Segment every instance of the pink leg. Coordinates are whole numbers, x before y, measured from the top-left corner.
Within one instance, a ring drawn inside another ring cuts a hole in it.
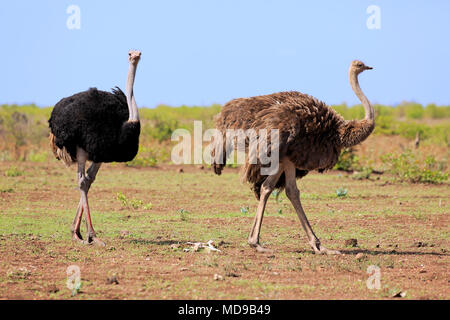
[[[74,230],[75,238],[81,238],[80,231],[79,233],[80,228],[82,213],[84,212],[86,213],[87,235],[87,239],[83,242],[86,244],[95,244],[103,246],[105,245],[102,241],[97,238],[92,224],[88,201],[88,193],[91,185],[95,179],[98,171],[102,163],[94,163],[93,162],[85,174],[85,166],[88,156],[86,152],[79,147],[77,150],[78,174],[78,181],[81,195],[76,217],[75,218],[72,228]]]
[[[92,223],[90,211],[88,202],[87,193],[88,192],[81,191],[82,193],[81,197],[83,202],[83,206],[85,210],[86,214],[87,235],[87,237],[86,242],[90,244],[95,244],[101,246],[105,246],[105,243],[96,237],[96,234]]]
[[[80,232],[80,228],[83,211],[83,206],[81,200],[81,198],[77,209],[76,215],[71,228],[72,238],[72,239],[76,241],[83,242],[83,240]]]

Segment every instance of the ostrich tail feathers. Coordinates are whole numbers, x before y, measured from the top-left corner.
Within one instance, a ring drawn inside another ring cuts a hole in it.
[[[53,153],[56,158],[56,159],[60,160],[57,154],[57,149],[58,149],[55,142],[56,138],[52,133],[50,133],[49,138],[49,143]]]
[[[65,147],[64,146],[61,150],[56,144],[56,138],[51,132],[49,137],[51,149],[54,155],[57,160],[61,160],[68,167],[73,163],[73,159],[72,158]]]
[[[211,152],[211,166],[215,174],[220,175],[221,175],[223,169],[226,164],[226,156],[227,152],[226,148],[226,144],[223,137],[223,133],[219,133],[214,136],[214,141],[212,145]]]
[[[213,163],[212,168],[213,166],[214,173],[218,175],[221,175],[224,165],[215,163]]]

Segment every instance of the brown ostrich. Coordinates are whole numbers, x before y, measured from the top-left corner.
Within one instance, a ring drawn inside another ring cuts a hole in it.
[[[223,136],[221,140],[217,138],[212,149],[212,166],[216,174],[220,175],[227,159],[226,133],[227,129],[253,129],[257,131],[261,129],[279,129],[279,166],[275,174],[269,175],[261,174],[262,163],[253,164],[249,163],[248,156],[242,170],[242,179],[250,183],[259,203],[253,225],[247,242],[259,252],[268,251],[259,244],[259,237],[263,216],[267,200],[274,189],[284,189],[295,210],[306,233],[310,244],[316,254],[339,254],[339,251],[328,249],[321,245],[320,241],[314,233],[308,221],[300,201],[300,194],[296,184],[296,179],[305,176],[310,170],[317,170],[321,172],[333,168],[337,161],[342,148],[354,146],[365,140],[372,132],[375,125],[373,108],[359,86],[358,75],[365,70],[373,69],[360,61],[356,60],[351,63],[349,70],[349,80],[352,88],[364,107],[365,111],[365,119],[347,121],[326,104],[311,96],[298,92],[283,92],[248,98],[235,99],[225,104],[221,111],[216,117],[216,126]]]

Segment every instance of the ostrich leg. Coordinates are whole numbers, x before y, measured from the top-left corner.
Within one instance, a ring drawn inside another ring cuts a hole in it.
[[[283,171],[281,163],[279,169],[277,173],[266,178],[261,187],[260,199],[259,202],[256,215],[254,221],[248,240],[249,245],[255,248],[259,252],[270,252],[270,250],[263,248],[259,243],[259,236],[263,218],[263,216],[267,200],[274,189]]]
[[[80,201],[74,221],[71,229],[73,238],[78,241],[82,240],[81,238],[80,229],[81,219],[83,212],[86,212],[87,238],[83,243],[88,244],[94,243],[101,246],[105,245],[101,240],[97,238],[94,230],[92,224],[89,207],[88,200],[88,192],[92,183],[95,179],[97,173],[101,165],[100,163],[92,163],[92,164],[87,171],[87,175],[85,172],[85,165],[88,157],[86,152],[78,147],[77,153],[78,171],[78,182],[81,196],[80,197]]]
[[[88,170],[80,187],[81,197],[81,201],[85,211],[86,211],[86,222],[87,230],[86,243],[89,244],[93,243],[100,246],[105,246],[104,242],[97,238],[92,224],[89,206],[88,201],[88,193],[91,185],[94,181],[97,173],[101,165],[100,163],[93,163]]]
[[[76,213],[71,229],[72,239],[79,242],[83,242],[83,240],[80,231],[80,225],[83,212],[83,208],[82,203],[80,198],[80,200]]]
[[[313,249],[316,254],[340,254],[340,252],[335,250],[331,250],[326,248],[320,244],[320,241],[314,233],[310,224],[309,223],[300,201],[300,193],[297,187],[296,182],[296,168],[292,162],[287,162],[285,166],[286,184],[286,194],[289,199],[294,207],[299,218],[303,228],[308,236],[309,243]]]
[[[101,163],[93,163],[88,170],[86,175],[84,176],[84,180],[80,181],[80,177],[83,177],[84,167],[84,163],[79,165],[78,174],[79,183],[83,185],[86,189],[86,195],[89,190],[96,177],[96,175],[100,167]],[[83,199],[81,198],[78,206],[76,215],[72,225],[71,230],[73,240],[79,241],[84,243],[80,232],[80,228],[82,216],[84,210]],[[86,220],[86,225],[88,231],[89,229],[88,220]],[[89,236],[88,241],[89,243]],[[89,218],[90,220],[90,215]]]

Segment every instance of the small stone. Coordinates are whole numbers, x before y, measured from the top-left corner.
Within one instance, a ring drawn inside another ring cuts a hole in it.
[[[179,168],[177,172],[180,173],[184,173],[184,172],[183,168]]]
[[[193,251],[195,252],[199,251],[201,244],[199,243],[195,243],[193,247]]]
[[[355,259],[360,261],[364,258],[364,254],[361,252],[359,252],[355,257]]]
[[[352,238],[350,239],[345,240],[345,246],[353,247],[357,247],[358,246],[357,239]]]
[[[186,271],[189,269],[185,267],[183,267],[179,269],[181,270],[179,271]]]
[[[118,279],[117,281],[117,276],[115,275],[112,276],[107,278],[107,284],[117,284],[115,285],[119,284]]]
[[[219,281],[223,280],[223,276],[222,276],[218,274],[214,274],[214,280]]]
[[[129,235],[131,233],[127,230],[121,230],[120,233],[120,237],[123,238]]]
[[[57,285],[51,285],[53,286],[49,286],[47,290],[48,290],[49,293],[55,293],[59,292],[59,288],[57,287],[55,286]]]
[[[427,247],[428,245],[427,243],[419,241],[418,241],[414,243],[413,246],[418,247]]]
[[[406,291],[401,291],[397,293],[392,296],[394,298],[404,298],[406,295]]]

